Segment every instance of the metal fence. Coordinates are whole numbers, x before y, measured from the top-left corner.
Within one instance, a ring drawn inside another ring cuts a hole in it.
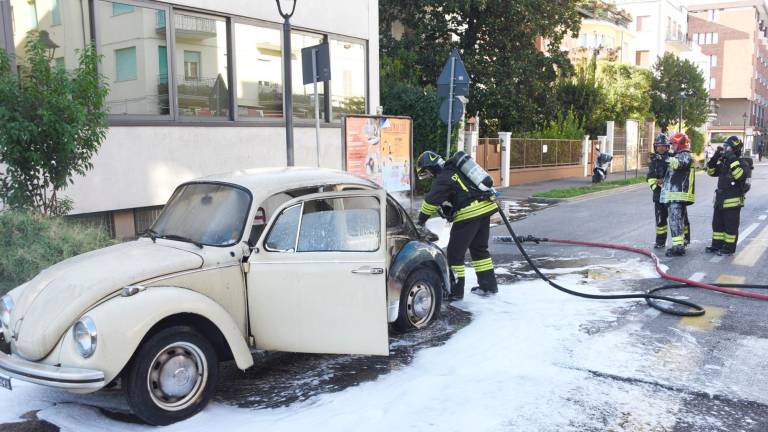
[[[582,161],[582,140],[548,139],[532,139],[514,138],[510,140],[510,168],[552,167],[556,166],[579,165]]]

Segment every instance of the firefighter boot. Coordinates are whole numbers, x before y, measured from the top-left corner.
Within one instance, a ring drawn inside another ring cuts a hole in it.
[[[482,296],[487,296],[495,294],[498,292],[498,286],[493,269],[488,271],[478,272],[477,277],[479,286],[471,288],[471,293]]]
[[[677,256],[681,256],[685,255],[685,247],[682,245],[675,245],[666,250],[668,251],[664,254],[668,257]]]
[[[464,276],[459,278],[451,278],[451,292],[447,299],[450,301],[458,301],[463,299],[464,293],[465,280]]]

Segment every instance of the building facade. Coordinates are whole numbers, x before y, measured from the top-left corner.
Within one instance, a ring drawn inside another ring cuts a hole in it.
[[[578,8],[581,18],[581,26],[577,37],[566,36],[561,45],[561,49],[568,52],[570,61],[574,64],[578,64],[596,56],[598,60],[623,63],[632,63],[630,49],[633,43],[634,33],[629,28],[630,16],[625,12],[608,3],[594,4],[588,4]]]
[[[378,0],[353,0],[299,1],[291,21],[292,113],[284,113],[282,19],[273,0],[176,0],[172,3],[149,0],[0,0],[0,46],[16,55],[16,64],[24,63],[24,46],[31,31],[47,31],[51,41],[52,60],[60,67],[70,70],[78,66],[78,50],[93,39],[102,58],[100,69],[110,85],[107,100],[110,122],[106,140],[93,160],[94,169],[64,191],[74,201],[73,215],[102,222],[118,237],[130,237],[145,229],[178,183],[201,176],[249,168],[286,165],[285,115],[293,115],[296,165],[342,168],[341,117],[345,114],[375,113],[379,103],[378,30]],[[324,42],[330,43],[331,80],[320,85],[321,120],[319,162],[315,143],[313,87],[302,85],[301,49]]]
[[[700,1],[690,1],[689,27],[692,37],[701,41],[704,53],[712,59],[711,63],[710,96],[713,100],[716,116],[711,124],[710,133],[724,136],[737,135],[745,137],[746,148],[752,148],[755,138],[761,139],[766,129],[766,108],[768,108],[768,42],[766,22],[768,15],[764,1],[760,0],[704,3]]]

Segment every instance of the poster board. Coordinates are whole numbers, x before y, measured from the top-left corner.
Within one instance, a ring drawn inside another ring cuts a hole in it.
[[[343,166],[346,171],[359,176],[370,179],[381,186],[389,192],[410,191],[413,185],[412,160],[412,119],[407,117],[385,116],[363,116],[352,115],[344,117],[342,138],[343,142]]]

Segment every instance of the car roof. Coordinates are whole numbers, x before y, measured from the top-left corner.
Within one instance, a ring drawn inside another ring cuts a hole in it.
[[[273,167],[271,168],[259,168],[242,170],[208,176],[196,179],[185,183],[206,182],[219,182],[239,185],[249,190],[252,194],[255,202],[259,202],[277,193],[305,187],[342,184],[349,185],[358,185],[373,189],[381,188],[370,180],[343,171],[323,168],[303,167]]]

